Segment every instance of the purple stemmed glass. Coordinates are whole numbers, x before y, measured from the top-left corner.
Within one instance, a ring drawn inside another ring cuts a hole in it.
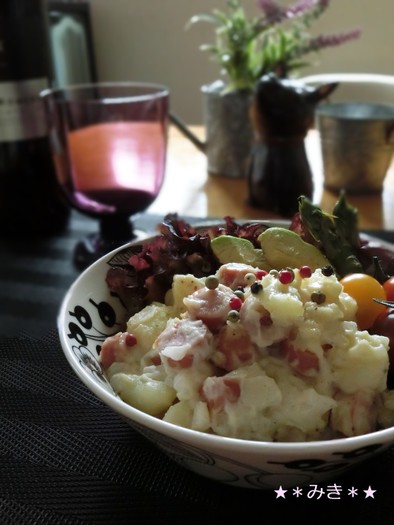
[[[165,175],[169,105],[169,93],[167,88],[160,85],[130,82],[79,85],[43,91],[42,96],[47,111],[51,143],[58,181],[72,207],[81,212],[99,220],[99,231],[78,242],[74,254],[74,261],[82,269],[107,252],[137,237],[130,217],[147,209],[159,194]]]

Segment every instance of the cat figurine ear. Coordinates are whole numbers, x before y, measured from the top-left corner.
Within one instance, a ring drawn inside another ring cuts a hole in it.
[[[332,82],[334,83],[330,83],[322,85],[321,85],[313,89],[311,92],[307,94],[307,98],[313,103],[316,105],[323,100],[330,96],[331,93],[337,88],[339,83],[337,82]]]

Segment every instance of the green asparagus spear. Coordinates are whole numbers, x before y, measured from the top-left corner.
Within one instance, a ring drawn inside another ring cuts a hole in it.
[[[347,202],[345,192],[341,191],[333,210],[334,221],[337,228],[340,233],[349,243],[355,250],[360,246],[360,242],[358,222],[358,210],[352,206]]]
[[[299,197],[299,212],[304,226],[315,240],[330,261],[337,274],[340,278],[350,273],[363,272],[362,266],[355,253],[354,248],[347,237],[346,228],[343,224],[339,227],[334,215],[323,211],[321,208],[315,205],[305,196]],[[342,200],[338,205],[337,210],[345,217],[349,214],[351,218],[351,223],[350,227],[354,227],[354,218],[350,208],[348,211]]]

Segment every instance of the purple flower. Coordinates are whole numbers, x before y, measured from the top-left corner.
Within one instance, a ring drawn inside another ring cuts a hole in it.
[[[257,0],[257,4],[259,8],[263,11],[265,17],[264,21],[265,25],[278,23],[282,21],[286,16],[286,11],[283,7],[279,5],[279,3],[274,0]]]
[[[350,40],[357,39],[361,34],[361,29],[356,28],[350,31],[340,33],[325,35],[321,35],[310,40],[305,47],[300,50],[301,54],[319,50],[327,47],[331,47],[335,46],[340,45]]]
[[[264,21],[263,25],[266,26],[280,23],[283,21],[297,17],[303,17],[305,23],[310,23],[311,20],[319,17],[328,6],[331,0],[299,0],[292,5],[283,7],[276,0],[256,0],[257,6],[264,12]]]
[[[274,0],[257,0],[257,4],[267,17],[269,18],[283,15],[284,11],[282,7]]]
[[[301,15],[308,11],[309,11],[316,6],[316,0],[299,0],[299,1],[292,5],[287,8],[286,11],[288,17],[292,17]]]

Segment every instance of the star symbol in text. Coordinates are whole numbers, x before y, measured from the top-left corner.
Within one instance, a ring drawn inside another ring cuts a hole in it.
[[[376,491],[377,490],[373,490],[370,485],[367,490],[364,490],[365,494],[365,498],[370,498],[374,499],[374,494]]]
[[[277,493],[276,499],[280,498],[280,497],[285,499],[285,493],[288,492],[281,487],[283,486],[279,486],[279,489],[274,491],[276,492],[276,495]]]

